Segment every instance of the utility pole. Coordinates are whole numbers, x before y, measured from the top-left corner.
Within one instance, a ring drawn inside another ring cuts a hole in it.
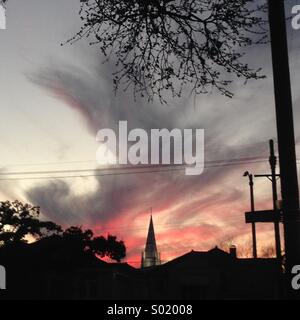
[[[255,210],[254,199],[254,188],[253,175],[246,171],[244,174],[245,178],[247,175],[249,179],[250,195],[250,204],[252,214]],[[252,238],[253,246],[252,244],[253,252],[253,258],[257,259],[257,248],[256,231],[256,227],[255,222],[253,222],[251,223],[252,231]]]
[[[272,187],[273,201],[273,205],[274,213],[277,209],[277,202],[278,198],[277,191],[277,184],[276,167],[277,159],[275,155],[274,148],[274,141],[270,139],[269,143],[270,147],[270,154],[269,161],[271,169],[271,177]],[[281,248],[280,235],[280,231],[279,222],[275,220],[274,225],[275,237],[276,255],[277,259],[281,259]]]
[[[284,0],[268,0],[272,55],[275,99],[278,140],[278,146],[280,165],[282,204],[286,261],[285,267],[287,276],[289,282],[292,276],[291,270],[294,265],[300,265],[300,225],[299,202],[299,194],[297,174],[294,129],[292,103],[287,40]],[[297,297],[297,293],[290,290],[290,297]],[[291,283],[289,283],[287,288],[291,288]]]
[[[276,173],[276,167],[277,159],[275,155],[274,146],[274,141],[270,139],[269,144],[270,148],[270,152],[269,161],[271,169],[271,174],[257,174],[253,176],[256,177],[260,177],[267,178],[271,181],[272,185],[272,190],[273,208],[274,214],[278,211],[277,204],[278,197],[277,192],[277,177],[280,177],[280,175]],[[275,241],[276,255],[277,259],[281,259],[281,250],[280,231],[279,222],[276,218],[274,221]]]

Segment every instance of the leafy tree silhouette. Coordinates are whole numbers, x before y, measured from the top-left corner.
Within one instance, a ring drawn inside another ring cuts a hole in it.
[[[117,70],[114,74],[113,82],[116,90],[122,83],[126,89],[131,86],[134,88],[134,96],[138,93],[152,101],[155,96],[159,98],[161,102],[165,102],[164,93],[171,92],[173,96],[180,96],[184,87],[191,86],[194,93],[208,93],[209,89],[216,88],[223,94],[229,97],[234,96],[227,87],[231,82],[230,72],[246,80],[263,78],[259,71],[251,69],[248,64],[241,61],[243,55],[242,48],[257,43],[265,42],[266,36],[266,22],[265,13],[267,9],[265,1],[240,0],[100,0],[81,0],[81,6],[80,15],[83,22],[81,30],[72,38],[68,42],[72,43],[84,37],[92,38],[90,44],[98,44],[102,52],[108,59],[114,54]],[[227,79],[222,77],[222,73],[227,74]]]
[[[64,255],[71,257],[73,261],[78,257],[98,256],[102,258],[106,256],[119,262],[126,256],[126,248],[123,241],[118,241],[116,236],[108,235],[107,238],[100,236],[96,238],[91,230],[84,230],[80,227],[74,226],[70,227],[63,231],[62,227],[50,221],[43,221],[39,220],[40,211],[40,207],[28,204],[24,204],[17,200],[12,202],[8,201],[0,202],[0,244],[12,251],[27,248],[19,244],[26,242],[29,235],[37,242],[41,242],[46,250],[51,247],[59,245],[61,250],[57,253],[59,261]]]
[[[24,204],[17,200],[16,201],[10,202],[11,201],[0,202],[0,244],[2,241],[3,244],[19,242],[26,242],[26,236],[31,236],[37,240],[54,234],[58,234],[62,231],[61,227],[54,223],[50,221],[40,221],[38,218],[40,214],[40,208],[37,206],[33,206],[29,204]]]
[[[108,235],[106,239],[104,236],[94,237],[92,230],[84,230],[80,227],[74,227],[74,226],[65,230],[62,236],[64,242],[69,244],[73,249],[78,250],[101,257],[101,258],[108,257],[119,262],[126,256],[126,249],[125,245],[123,241],[118,241],[116,236]]]
[[[93,252],[101,257],[107,256],[113,260],[115,260],[119,262],[126,256],[126,249],[125,245],[123,241],[117,241],[116,237],[112,235],[108,235],[107,239],[106,239],[102,236],[94,238],[92,242],[90,247]]]

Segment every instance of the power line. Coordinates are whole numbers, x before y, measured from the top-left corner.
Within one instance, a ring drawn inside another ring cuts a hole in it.
[[[83,173],[93,171],[93,172],[108,171],[115,170],[148,169],[159,168],[178,167],[183,166],[187,167],[187,164],[160,164],[156,165],[146,165],[116,166],[104,167],[100,168],[82,169],[74,169],[56,170],[34,171],[26,171],[4,172],[0,172],[0,176],[15,175],[22,175],[49,174],[72,173],[77,173],[81,172]],[[223,163],[225,164],[235,162],[253,161],[258,160],[266,160],[266,157],[245,157],[243,158],[237,158],[217,160],[206,161],[205,164],[216,164]]]
[[[185,170],[182,168],[177,168],[177,169],[157,170],[140,171],[126,172],[122,172],[114,173],[112,172],[108,173],[96,174],[80,175],[62,176],[55,176],[51,177],[47,176],[45,177],[41,177],[15,178],[1,178],[0,181],[7,181],[28,180],[32,180],[53,179],[58,179],[79,178],[97,177],[104,176],[116,176],[133,174],[154,173],[160,173],[174,171]]]
[[[109,171],[104,173],[98,174],[97,173],[80,175],[49,176],[27,177],[10,178],[8,177],[4,178],[0,178],[0,181],[7,181],[30,180],[53,179],[83,178],[89,177],[112,176],[116,176],[134,174],[159,173],[170,172],[175,171],[179,171],[183,170],[189,166],[185,165],[165,165],[163,166],[159,165],[155,166],[136,167],[133,167],[109,169],[96,169],[76,170],[54,171],[32,172],[18,172],[4,173],[0,173],[0,176],[19,175],[47,174],[69,173],[80,172],[90,172]],[[205,167],[206,169],[213,168],[231,166],[237,165],[252,164],[267,162],[265,158],[264,160],[231,162],[217,164],[207,165]],[[160,170],[144,170],[152,167],[160,168]],[[117,170],[128,170],[130,171],[118,172],[109,172]],[[135,171],[131,169],[139,170],[138,169],[143,171]]]
[[[86,159],[88,160],[76,160],[70,161],[46,162],[26,163],[20,163],[10,164],[12,163],[6,164],[0,164],[1,167],[20,167],[25,166],[23,167],[30,166],[34,166],[53,165],[67,164],[84,163],[96,163],[96,160]],[[239,150],[244,147],[246,147],[266,144],[266,141],[259,141],[261,142],[248,143],[231,146],[230,145],[230,149],[239,149]],[[276,140],[274,137],[274,141]]]
[[[82,172],[99,171],[121,170],[134,169],[163,168],[172,167],[189,166],[186,164],[159,164],[155,165],[144,165],[116,166],[118,165],[108,167],[85,169],[72,169],[58,170],[36,171],[30,171],[4,172],[0,172],[0,175],[14,175],[37,174],[53,174],[69,172],[74,173]],[[266,157],[249,157],[245,158],[239,158],[227,159],[207,161],[206,160],[205,164],[215,164],[222,163],[226,164],[226,163],[250,161],[261,160],[266,160]]]

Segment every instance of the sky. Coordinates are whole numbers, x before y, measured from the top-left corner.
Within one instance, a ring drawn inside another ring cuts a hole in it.
[[[134,266],[139,266],[141,253],[145,244],[150,214],[148,208],[152,207],[157,243],[163,262],[192,250],[207,250],[216,245],[233,242],[239,249],[250,245],[251,226],[244,224],[244,212],[249,210],[249,191],[247,180],[242,174],[247,170],[256,173],[269,173],[269,164],[265,162],[222,167],[207,167],[201,176],[185,176],[183,171],[125,175],[80,177],[64,179],[38,179],[5,180],[5,173],[12,172],[76,169],[95,169],[97,148],[96,135],[97,131],[104,128],[116,128],[119,120],[127,120],[129,128],[142,128],[146,130],[157,128],[194,128],[205,129],[205,161],[250,157],[268,157],[268,139],[276,139],[276,130],[270,47],[265,45],[248,49],[245,59],[255,68],[262,67],[267,79],[249,82],[245,85],[240,79],[231,86],[235,98],[229,99],[216,92],[195,97],[187,93],[180,99],[171,99],[167,106],[140,99],[134,100],[130,91],[114,93],[112,83],[113,61],[103,65],[104,59],[98,47],[89,45],[88,40],[62,45],[78,31],[81,25],[79,14],[79,0],[10,0],[7,6],[7,30],[0,30],[0,86],[1,106],[0,147],[2,151],[0,161],[0,200],[20,200],[41,206],[42,216],[64,226],[76,225],[91,229],[97,234],[114,234],[124,241],[127,247],[127,261]],[[296,139],[300,136],[299,80],[300,60],[300,31],[292,30],[288,21],[288,31],[291,75],[293,95]],[[260,179],[255,182],[256,209],[272,209],[271,186],[268,180]],[[258,241],[260,250],[265,246],[275,244],[272,226],[258,225]],[[287,0],[288,12],[297,1]]]

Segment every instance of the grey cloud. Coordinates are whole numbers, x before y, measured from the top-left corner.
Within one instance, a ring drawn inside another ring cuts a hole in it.
[[[274,114],[267,109],[272,108],[269,90],[271,80],[265,80],[263,89],[257,94],[257,90],[262,87],[262,82],[253,83],[247,87],[241,86],[236,98],[232,100],[213,95],[198,97],[195,105],[192,98],[175,101],[173,105],[162,106],[157,104],[148,104],[143,100],[134,101],[128,93],[119,92],[116,97],[112,93],[108,79],[110,70],[97,68],[91,69],[58,63],[30,75],[29,79],[63,101],[71,108],[81,114],[92,137],[100,129],[106,127],[114,129],[119,120],[128,120],[129,128],[142,128],[146,130],[153,128],[206,128],[206,146],[205,150],[206,160],[234,158],[267,155],[268,151],[267,140],[274,135]],[[33,188],[26,193],[30,201],[40,205],[49,217],[56,221],[65,221],[76,223],[103,224],[115,219],[125,212],[140,212],[138,208],[171,206],[178,202],[183,202],[182,211],[169,218],[182,221],[186,218],[195,216],[218,201],[233,203],[244,198],[244,193],[238,191],[238,187],[233,187],[231,192],[225,192],[221,185],[229,181],[235,181],[244,169],[243,166],[208,169],[199,177],[186,177],[183,172],[101,177],[97,177],[98,187],[95,193],[84,197],[71,195],[67,182],[56,182]],[[265,140],[265,144],[260,141]]]

